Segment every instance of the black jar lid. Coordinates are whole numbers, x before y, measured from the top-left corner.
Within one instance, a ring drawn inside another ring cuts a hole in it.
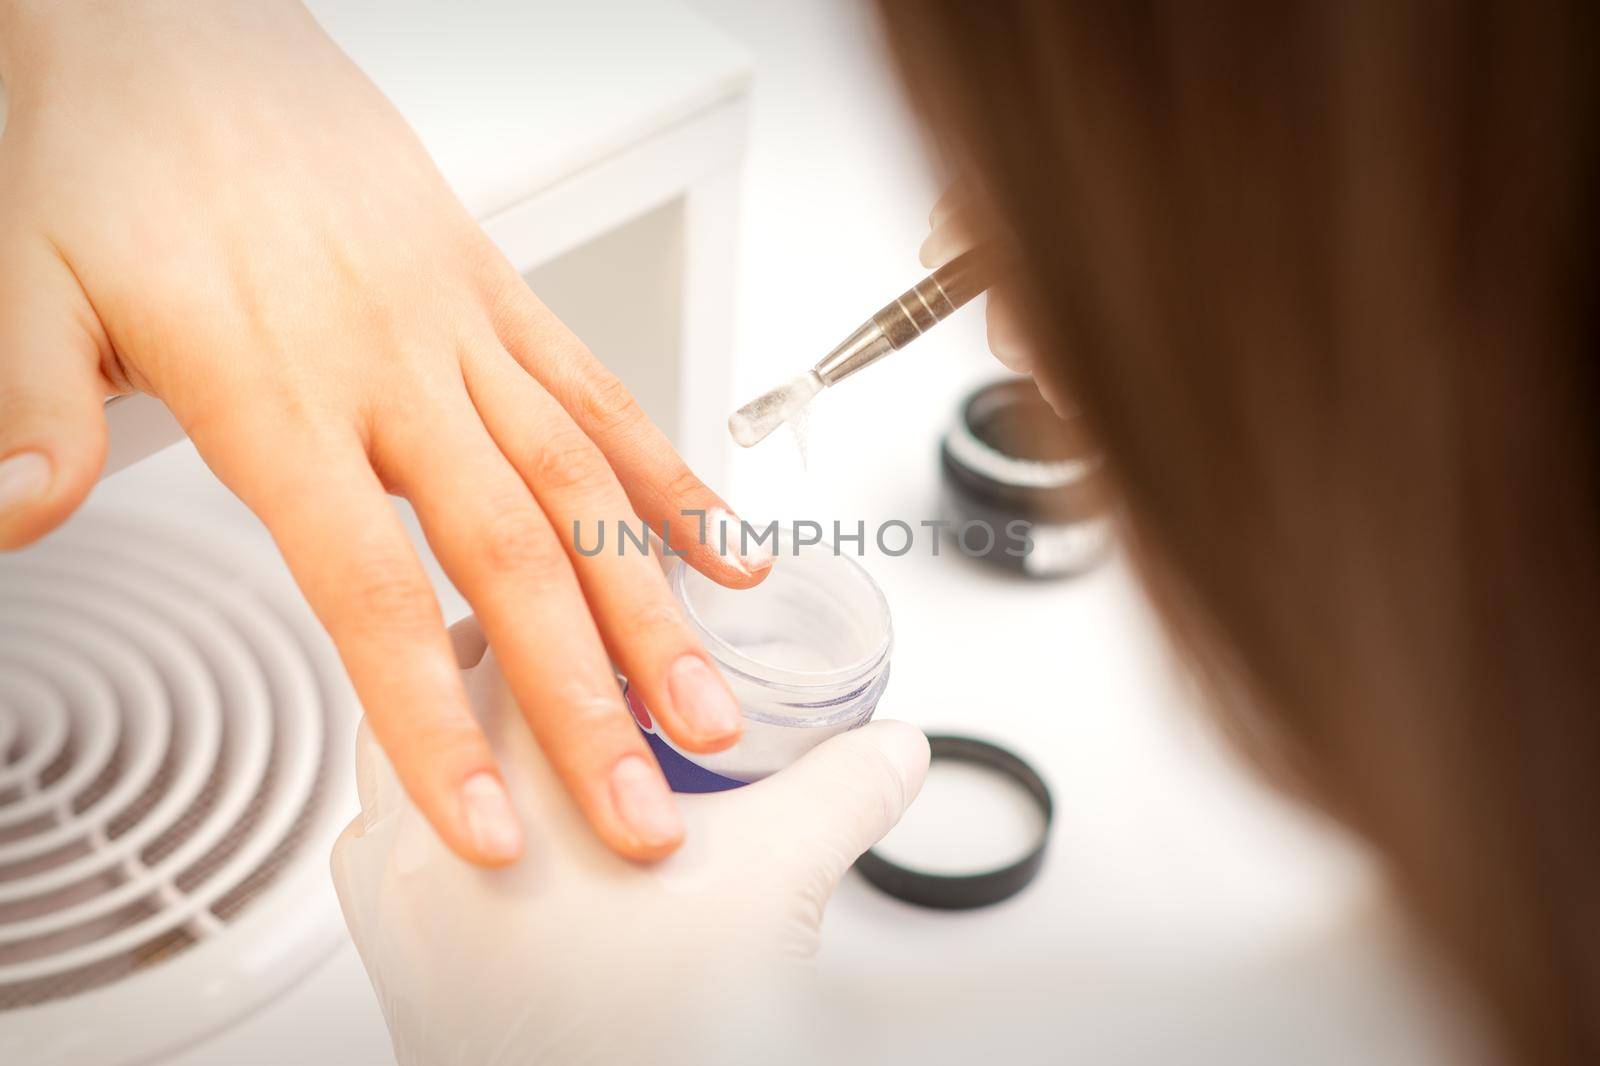
[[[1106,556],[1112,542],[1102,461],[1075,417],[1061,418],[1040,396],[1033,382],[1025,378],[1006,378],[979,388],[962,403],[956,420],[940,444],[944,516],[951,531],[977,528],[980,534],[972,548],[963,533],[955,537],[964,554],[1032,578],[1057,578],[1085,572]]]
[[[1041,775],[1016,753],[994,743],[967,735],[937,734],[928,736],[931,757],[930,774],[941,764],[955,763],[978,767],[993,774],[1000,783],[1020,787],[1030,799],[1038,818],[1036,835],[1019,855],[992,867],[956,874],[926,869],[911,861],[894,861],[885,855],[882,844],[859,857],[854,867],[867,881],[888,894],[906,902],[935,909],[964,910],[996,904],[1015,895],[1032,882],[1043,866],[1054,811],[1050,790]]]
[[[985,385],[970,395],[962,405],[955,423],[942,440],[941,457],[947,484],[1006,516],[1047,523],[1074,522],[1098,515],[1105,510],[1100,458],[1071,419],[1062,419],[1040,396],[1031,379],[1008,378]]]

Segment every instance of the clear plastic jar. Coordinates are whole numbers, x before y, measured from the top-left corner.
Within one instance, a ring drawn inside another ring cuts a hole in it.
[[[774,567],[766,579],[753,589],[731,590],[716,584],[676,559],[671,563],[667,578],[689,625],[726,678],[744,712],[744,732],[733,748],[709,755],[681,752],[658,729],[631,687],[627,698],[674,791],[705,792],[736,787],[775,773],[827,738],[869,722],[888,681],[892,635],[889,609],[882,592],[863,567],[825,542],[795,549],[793,539],[780,529]]]

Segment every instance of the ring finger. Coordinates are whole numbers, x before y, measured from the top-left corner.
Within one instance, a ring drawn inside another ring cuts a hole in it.
[[[385,419],[374,449],[392,484],[413,503],[429,542],[449,576],[472,605],[534,735],[598,836],[619,853],[638,860],[662,857],[682,843],[683,825],[661,773],[627,710],[565,550],[529,490],[497,448],[464,395],[420,422]]]

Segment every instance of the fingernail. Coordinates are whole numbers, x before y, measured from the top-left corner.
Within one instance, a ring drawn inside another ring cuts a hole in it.
[[[710,739],[722,738],[736,733],[742,724],[742,714],[732,696],[708,664],[695,654],[685,654],[674,663],[668,672],[668,688],[673,707],[689,726]]]
[[[653,846],[674,843],[682,837],[683,827],[675,802],[660,773],[639,756],[629,755],[620,761],[612,771],[611,782],[612,797],[621,818],[644,845]]]
[[[711,535],[711,544],[724,559],[745,573],[753,573],[771,566],[773,559],[772,549],[765,541],[757,540],[758,530],[752,530],[747,533],[741,520],[725,510],[718,508],[709,513],[708,519],[714,530]]]
[[[485,859],[505,861],[515,858],[521,851],[522,834],[505,788],[494,776],[486,772],[478,772],[461,785],[460,793],[468,832],[474,845]]]
[[[44,495],[50,486],[52,472],[50,460],[44,453],[36,451],[24,451],[0,461],[0,514],[29,503]]]
[[[929,215],[929,221],[930,229],[937,229],[947,220],[953,217],[965,203],[965,197],[958,194],[958,190],[952,188],[936,202]]]
[[[919,258],[923,266],[934,269],[945,265],[964,249],[962,235],[953,231],[951,227],[942,227],[931,232],[919,249]]]
[[[1026,342],[1012,334],[998,334],[991,338],[989,344],[991,352],[1002,365],[1018,374],[1030,374],[1035,367],[1031,348]]]

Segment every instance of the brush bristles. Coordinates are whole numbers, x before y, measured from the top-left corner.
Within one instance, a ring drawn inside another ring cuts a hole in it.
[[[749,448],[767,437],[778,427],[804,408],[824,385],[815,372],[811,372],[765,393],[740,408],[730,416],[728,423],[730,435],[742,447]]]

